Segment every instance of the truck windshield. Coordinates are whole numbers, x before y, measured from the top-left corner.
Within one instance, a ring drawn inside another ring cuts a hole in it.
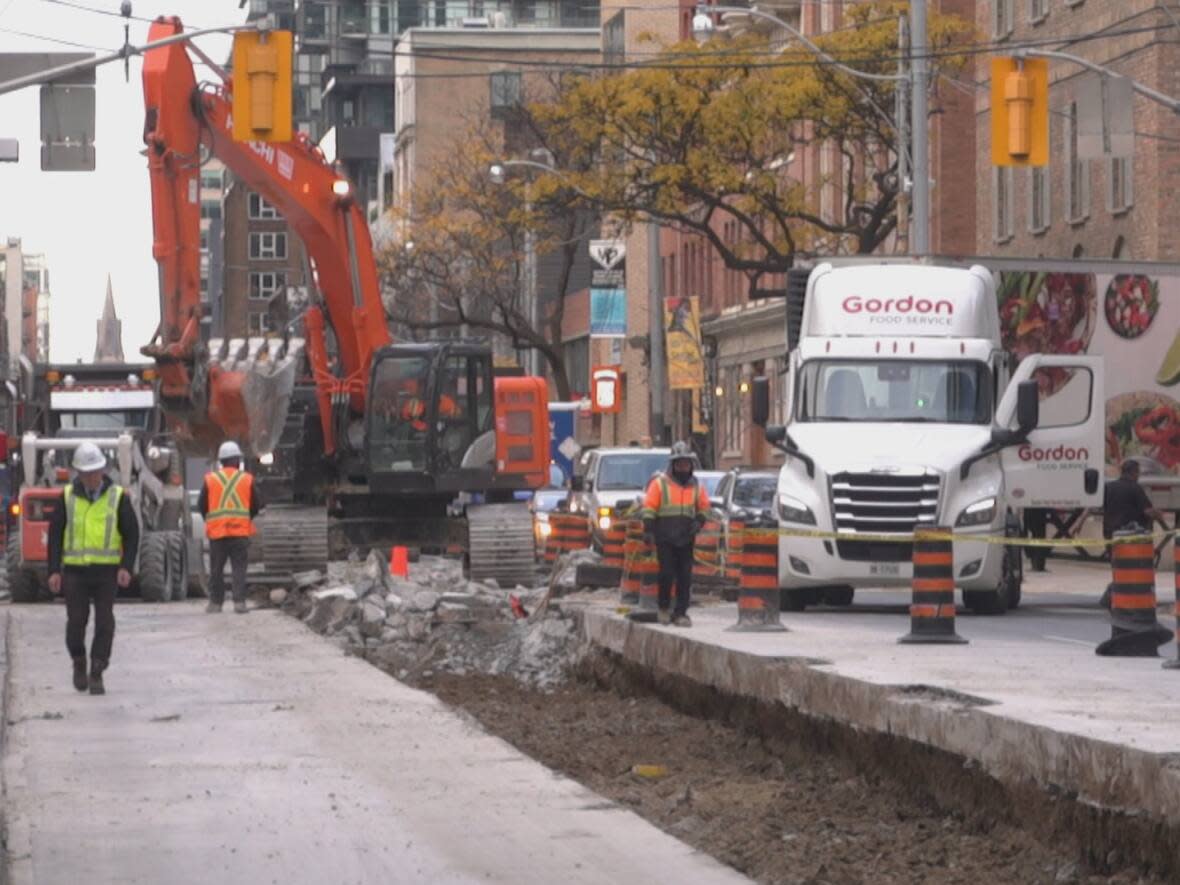
[[[59,430],[79,430],[112,431],[127,429],[148,429],[151,415],[150,410],[133,409],[124,411],[54,411],[53,416]]]
[[[985,363],[963,361],[906,361],[816,360],[804,364],[801,370],[795,420],[810,422],[840,421],[859,422],[918,422],[964,424],[987,424],[991,417],[991,375]]]
[[[603,455],[599,470],[597,487],[602,490],[646,489],[652,475],[667,467],[668,453],[648,453]]]

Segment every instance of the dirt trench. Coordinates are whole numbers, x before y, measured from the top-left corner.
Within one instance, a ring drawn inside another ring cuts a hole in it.
[[[507,676],[428,674],[415,682],[539,761],[634,811],[664,830],[762,883],[1148,883],[1177,881],[1177,836],[1145,821],[1105,813],[1037,788],[1012,792],[957,758],[898,739],[806,720],[785,710],[731,697],[681,679],[657,679],[607,652],[596,652],[582,659],[574,679],[549,692],[523,687]],[[666,766],[666,776],[649,778],[633,773],[635,766]]]

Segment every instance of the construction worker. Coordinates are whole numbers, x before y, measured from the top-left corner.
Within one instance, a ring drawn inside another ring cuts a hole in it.
[[[76,476],[63,491],[62,506],[52,511],[47,539],[48,586],[53,595],[64,594],[67,612],[66,645],[73,662],[73,686],[79,691],[101,696],[105,691],[102,674],[109,664],[115,628],[113,608],[118,589],[129,587],[138,550],[139,526],[129,497],[105,474],[106,458],[96,444],[87,442],[79,444],[71,460]],[[85,640],[91,603],[95,612],[95,624],[88,670]]]
[[[658,592],[658,623],[687,627],[692,625],[687,612],[690,600],[695,538],[705,521],[710,504],[707,492],[694,476],[694,469],[699,466],[698,458],[686,442],[680,441],[672,447],[667,471],[653,478],[648,486],[642,511],[645,533],[648,543],[655,544],[659,565]],[[669,606],[673,583],[676,589],[675,607],[669,614]]]
[[[242,451],[235,441],[221,443],[218,452],[219,469],[206,474],[198,501],[198,509],[205,518],[206,535],[210,540],[210,599],[206,609],[207,614],[220,612],[225,600],[224,569],[228,559],[232,572],[234,609],[238,614],[247,613],[246,592],[246,577],[250,537],[255,533],[254,520],[261,507],[260,497],[254,487],[252,475],[241,469]]]

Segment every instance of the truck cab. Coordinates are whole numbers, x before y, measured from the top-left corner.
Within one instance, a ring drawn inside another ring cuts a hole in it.
[[[591,449],[582,456],[572,484],[571,511],[585,514],[590,523],[592,542],[600,548],[606,533],[620,513],[642,498],[652,477],[667,467],[671,448],[618,447]]]
[[[998,614],[1020,603],[1021,550],[1002,541],[1019,534],[1023,507],[1080,507],[1100,505],[1103,458],[1103,379],[1099,357],[1029,355],[1016,367],[1002,347],[994,281],[988,269],[899,264],[860,265],[837,268],[824,263],[808,277],[800,325],[789,356],[783,426],[767,428],[767,438],[788,455],[778,479],[775,512],[781,528],[779,567],[784,606],[795,611],[820,600],[829,589],[905,586],[911,582],[912,532],[919,527],[944,527],[955,532],[954,573],[966,607],[978,612]],[[1037,397],[1038,374],[1050,368],[1069,372],[1069,388],[1042,410]]]

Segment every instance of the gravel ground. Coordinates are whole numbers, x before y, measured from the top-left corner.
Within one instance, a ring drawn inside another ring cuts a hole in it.
[[[1066,846],[1052,846],[978,808],[969,815],[941,807],[919,787],[860,770],[853,761],[807,749],[788,739],[769,742],[748,731],[684,714],[650,697],[630,697],[580,681],[543,691],[523,686],[507,676],[437,674],[419,682],[451,705],[467,711],[486,728],[548,766],[629,807],[658,826],[759,881],[779,883],[1120,883],[1160,881],[1133,874],[1095,875],[1081,867]],[[665,776],[639,776],[634,766],[665,766]]]

